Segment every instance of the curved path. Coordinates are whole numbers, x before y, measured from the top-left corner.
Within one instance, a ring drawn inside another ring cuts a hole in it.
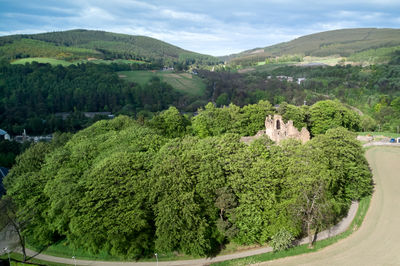
[[[360,229],[355,232],[350,236],[318,252],[312,253],[266,262],[258,265],[358,265],[368,266],[369,265],[400,265],[400,148],[394,147],[375,147],[367,151],[366,156],[373,171],[375,185],[375,189],[368,212]]]
[[[383,196],[381,181],[381,177],[385,175],[385,184],[393,190],[398,189],[399,193],[389,192],[383,192],[389,195],[388,202],[397,205],[399,211],[395,212],[400,219],[400,204],[390,198],[398,195],[400,200],[400,149],[392,148],[373,148],[367,152],[367,158],[373,168],[377,190],[373,197],[370,208],[367,214],[365,225],[358,231],[348,238],[331,246],[335,248],[328,247],[321,251],[316,253],[292,257],[265,263],[262,265],[295,265],[312,263],[311,261],[316,260],[315,265],[331,265],[331,258],[325,256],[333,256],[338,253],[340,258],[343,251],[350,250],[349,246],[359,246],[359,253],[350,252],[350,257],[354,257],[353,254],[364,259],[363,253],[365,249],[366,254],[380,254],[370,252],[363,246],[366,235],[375,233],[376,237],[372,239],[372,243],[383,241],[387,241],[377,239],[382,232],[374,232],[377,221],[381,214],[383,204],[382,200]],[[202,265],[214,262],[240,258],[270,252],[271,248],[268,247],[264,248],[259,248],[233,254],[221,256],[209,259],[183,260],[179,261],[159,262],[159,265]],[[318,240],[339,234],[347,229],[354,217],[358,206],[358,203],[353,203],[347,217],[343,219],[340,223],[329,230],[319,233],[317,237]],[[392,234],[388,231],[395,232],[400,232],[400,229],[388,227],[390,225],[395,227],[400,220],[392,221],[389,218],[393,218],[392,211],[396,209],[389,205],[386,216],[386,222],[389,221],[389,225],[383,225],[383,230],[388,229],[387,232],[392,239],[390,247],[383,247],[380,256],[384,256],[385,252],[389,248],[393,247],[394,252],[400,249],[400,244],[393,243],[400,234]],[[88,265],[117,266],[124,265],[145,266],[154,265],[156,262],[109,262],[80,260],[76,260],[77,265]],[[69,264],[74,264],[75,260],[40,254],[35,257],[42,260]],[[400,263],[400,255],[393,256],[394,253],[389,253],[389,257]],[[348,259],[337,263],[343,265],[359,265],[356,263],[347,264]],[[386,183],[387,179],[396,180],[396,175],[398,178],[398,183]],[[35,252],[27,250],[28,255],[32,256]],[[343,246],[341,244],[354,240],[349,244]],[[333,249],[333,253],[325,254],[328,251]],[[369,246],[371,249],[375,245],[370,243]],[[388,175],[385,171],[388,171],[392,176]],[[367,223],[371,225],[366,229]],[[377,263],[373,263],[370,265],[377,265]],[[358,235],[363,234],[361,238]],[[305,238],[302,242],[306,242]],[[319,258],[323,259],[321,262]]]

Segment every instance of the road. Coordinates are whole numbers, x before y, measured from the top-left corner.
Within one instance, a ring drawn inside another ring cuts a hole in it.
[[[394,147],[375,147],[367,151],[366,156],[374,174],[375,189],[368,212],[361,227],[349,237],[338,242],[318,252],[291,257],[281,259],[262,263],[257,265],[265,265],[272,266],[283,265],[287,266],[294,265],[338,265],[342,266],[351,265],[361,265],[365,266],[374,265],[400,265],[400,148]]]

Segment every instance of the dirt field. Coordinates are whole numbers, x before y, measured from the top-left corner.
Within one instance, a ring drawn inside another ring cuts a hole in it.
[[[371,203],[363,224],[360,229],[347,238],[318,252],[266,262],[258,265],[338,265],[342,266],[349,265],[400,265],[400,148],[382,147],[375,147],[367,151],[367,158],[373,171],[376,187]]]

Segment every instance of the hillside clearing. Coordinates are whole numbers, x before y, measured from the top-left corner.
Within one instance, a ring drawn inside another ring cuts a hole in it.
[[[46,57],[33,57],[31,58],[24,58],[15,60],[10,64],[22,64],[35,62],[40,63],[48,63],[54,66],[58,65],[67,66],[72,65],[76,65],[81,63],[85,63],[106,64],[118,63],[121,64],[144,64],[147,62],[136,60],[126,60],[122,59],[110,60],[106,60],[94,58],[89,58],[86,60],[81,60],[69,61],[61,59],[58,59]]]
[[[122,71],[118,73],[119,77],[131,82],[136,82],[142,86],[146,84],[152,77],[159,77],[162,81],[167,83],[177,90],[190,95],[196,96],[203,95],[206,85],[201,78],[198,77],[189,73],[177,73],[170,71]]]

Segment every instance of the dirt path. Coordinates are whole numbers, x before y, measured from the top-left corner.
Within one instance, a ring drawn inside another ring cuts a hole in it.
[[[373,171],[375,184],[376,182],[375,191],[368,211],[363,224],[360,229],[347,238],[340,241],[318,252],[291,257],[263,263],[257,265],[343,265],[400,265],[400,148],[394,147],[375,147],[367,151],[367,158]]]

